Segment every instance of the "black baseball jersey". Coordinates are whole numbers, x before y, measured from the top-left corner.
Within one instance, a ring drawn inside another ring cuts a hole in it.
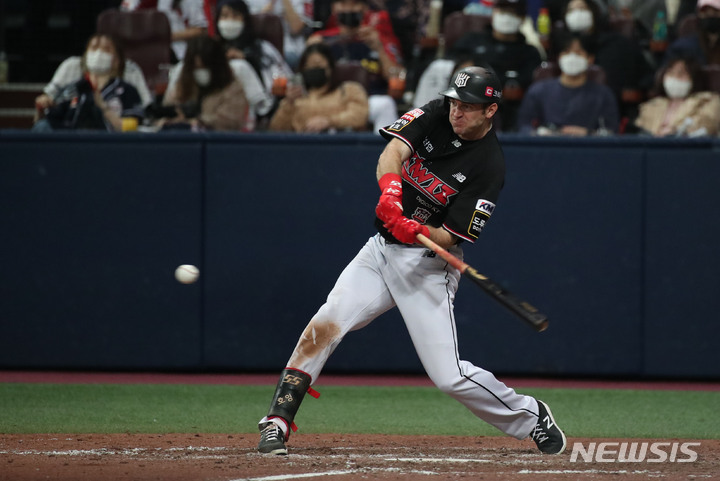
[[[449,108],[445,100],[439,99],[406,113],[391,125],[380,130],[381,135],[387,139],[398,138],[410,147],[412,154],[402,165],[403,194],[402,199],[404,215],[421,223],[436,227],[442,227],[462,240],[474,242],[491,216],[504,183],[505,169],[504,156],[493,127],[483,139],[471,141],[462,140],[455,134],[449,121]],[[376,218],[376,225],[383,236],[392,239],[380,220]]]

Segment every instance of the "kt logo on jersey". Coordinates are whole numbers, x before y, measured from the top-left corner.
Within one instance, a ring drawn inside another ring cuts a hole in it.
[[[457,195],[457,191],[430,172],[422,164],[422,158],[414,154],[404,165],[404,178],[429,197],[434,200],[440,205],[447,206],[453,196]]]

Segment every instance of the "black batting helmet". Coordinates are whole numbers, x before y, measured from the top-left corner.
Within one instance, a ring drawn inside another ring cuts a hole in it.
[[[476,66],[472,66],[461,69],[453,75],[448,89],[438,93],[445,97],[451,98],[468,103],[499,103],[502,97],[502,88],[500,80],[492,70]]]

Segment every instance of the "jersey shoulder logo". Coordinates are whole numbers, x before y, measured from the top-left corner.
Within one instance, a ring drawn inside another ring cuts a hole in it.
[[[408,125],[414,120],[421,116],[425,113],[422,109],[416,108],[404,114],[390,126],[386,129],[393,131],[400,131]]]

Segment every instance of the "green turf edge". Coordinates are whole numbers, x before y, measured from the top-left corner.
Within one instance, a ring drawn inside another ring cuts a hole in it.
[[[196,433],[256,433],[256,422],[267,412],[274,386],[181,385],[56,384],[0,383],[0,433]],[[550,405],[557,422],[571,437],[720,439],[720,420],[716,414],[720,401],[719,392],[585,389],[518,389],[518,391],[544,400]],[[304,433],[363,433],[497,436],[503,433],[476,418],[460,404],[433,387],[320,386],[316,387],[322,394],[321,399],[306,398],[295,421]]]

